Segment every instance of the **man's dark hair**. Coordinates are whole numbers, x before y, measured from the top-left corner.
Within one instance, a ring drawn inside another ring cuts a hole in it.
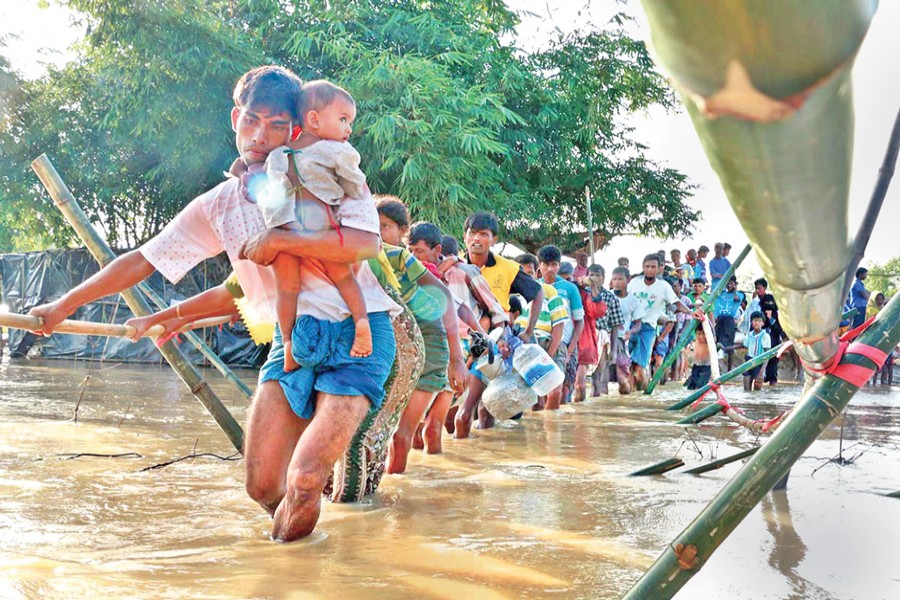
[[[438,227],[434,224],[429,222],[417,222],[411,226],[408,236],[408,244],[415,244],[421,240],[425,242],[429,248],[433,248],[441,243],[442,237],[442,233]]]
[[[764,278],[759,278],[754,281],[754,288],[760,286],[760,285],[767,289],[768,287],[768,283],[766,279]]]
[[[605,277],[605,271],[601,264],[595,264],[588,266],[588,273],[598,273]],[[617,268],[624,269],[627,273],[627,269],[623,267],[619,267]]]
[[[654,254],[649,254],[645,256],[641,264],[645,263],[649,261],[655,261],[657,264],[657,266],[660,266],[660,262],[661,262],[658,254],[656,253],[652,253]]]
[[[707,246],[703,245],[702,245],[697,249],[698,254],[704,252],[709,252],[709,248]]]
[[[626,281],[630,279],[630,273],[627,267],[618,266],[612,270],[612,275],[620,275],[624,277]]]
[[[375,197],[377,212],[384,215],[396,223],[401,229],[409,226],[410,222],[410,218],[408,210],[406,206],[400,198],[390,195],[379,195]]]
[[[861,267],[856,270],[855,278],[856,277],[857,278],[868,273],[868,269]]]
[[[521,265],[531,264],[537,269],[539,266],[537,257],[535,255],[528,253],[524,253],[513,259]]]
[[[301,88],[300,93],[300,116],[305,120],[306,115],[312,111],[321,111],[333,102],[339,97],[345,99],[355,108],[356,104],[351,94],[346,90],[326,80],[316,80],[305,83]]]
[[[736,275],[732,275],[729,279],[729,282],[734,282],[736,285],[737,283],[737,279]]]
[[[298,76],[283,67],[268,65],[250,70],[239,79],[233,91],[233,100],[236,107],[242,108],[264,107],[275,114],[286,112],[291,115],[292,121],[297,124],[301,123],[300,100],[302,82]]]
[[[444,234],[441,239],[442,250],[445,255],[459,255],[459,243],[456,238],[448,234]]]
[[[723,244],[723,250],[727,250],[732,248],[732,246],[728,243],[727,242]]]
[[[512,294],[509,298],[509,312],[523,313],[523,308],[521,302],[517,294]]]
[[[695,278],[692,280],[692,284],[706,284],[706,282],[703,278],[697,277],[699,278]]]
[[[751,322],[756,319],[763,320],[761,321],[765,322],[765,317],[763,312],[759,311],[753,311],[755,312],[751,313],[750,318]]]
[[[494,236],[499,235],[499,222],[497,218],[493,213],[485,212],[476,212],[468,217],[465,222],[464,227],[466,231],[471,230],[475,231],[488,230],[492,232]]]
[[[539,248],[537,255],[539,261],[543,263],[560,262],[562,257],[560,249],[553,245],[547,245]]]

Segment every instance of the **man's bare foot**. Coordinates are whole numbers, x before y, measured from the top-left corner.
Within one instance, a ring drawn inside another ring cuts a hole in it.
[[[293,358],[292,353],[292,342],[289,340],[284,343],[284,372],[291,372],[296,370],[300,368],[299,363]]]
[[[322,490],[315,492],[289,489],[274,514],[274,519],[271,537],[272,541],[289,542],[308,536],[314,529],[319,517],[321,505]]]
[[[478,428],[483,430],[488,429],[493,427],[495,423],[495,419],[493,415],[483,406],[479,404],[478,413]]]
[[[472,417],[464,410],[460,409],[455,416],[455,430],[453,435],[454,439],[464,439],[469,437],[472,424]]]
[[[391,474],[398,474],[403,473],[406,469],[407,463],[407,459],[410,449],[409,442],[396,434],[395,434],[388,449],[388,454],[386,462],[386,473]]]
[[[355,329],[354,342],[350,350],[350,357],[367,357],[372,354],[373,346],[370,327],[368,319],[361,319],[355,323]]]
[[[423,435],[424,423],[420,422],[417,426],[416,430],[414,434],[412,444],[412,448],[418,450],[422,450],[426,447],[423,439]]]
[[[448,434],[453,435],[455,430],[455,418],[460,407],[458,406],[451,406],[444,421],[444,426]]]
[[[442,453],[442,435],[441,424],[437,422],[428,421],[423,431],[423,438],[426,454],[438,454]]]

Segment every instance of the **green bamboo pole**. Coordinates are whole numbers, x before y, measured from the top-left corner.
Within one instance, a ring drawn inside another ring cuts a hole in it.
[[[720,385],[737,377],[749,370],[765,362],[774,356],[780,351],[784,344],[782,344],[768,350],[715,379],[696,390],[684,399],[668,407],[667,410],[680,410],[688,406],[696,401],[709,391],[715,385]]]
[[[721,468],[721,467],[731,463],[753,455],[759,450],[760,446],[759,446],[743,451],[725,458],[719,459],[703,465],[685,471],[684,473],[697,475]]]
[[[629,476],[640,476],[659,475],[680,467],[685,464],[681,458],[671,458],[632,473]]]
[[[675,346],[665,358],[649,382],[644,392],[646,394],[651,394],[660,381],[664,374],[671,366],[683,349],[692,339],[697,326],[697,320],[691,320],[686,325]],[[748,244],[736,258],[728,270],[711,291],[703,296],[704,311],[709,313],[715,301],[721,293],[736,270],[750,252],[752,246]]]
[[[677,424],[682,425],[692,425],[697,424],[722,412],[725,408],[720,404],[714,403],[706,406],[678,421]]]
[[[88,219],[46,155],[43,154],[32,162],[32,167],[50,194],[55,204],[64,215],[95,258],[102,267],[116,258],[114,254],[90,223]],[[171,339],[159,348],[166,360],[210,414],[238,451],[242,451],[243,441],[243,432],[239,425],[199,373],[190,363]],[[133,290],[122,291],[122,296],[135,315],[144,316],[151,314],[152,310],[146,300]]]
[[[707,562],[711,555],[761,499],[782,477],[828,425],[842,412],[859,388],[833,375],[825,375],[809,387],[790,415],[771,437],[686,529],[676,537],[654,564],[625,596],[626,600],[648,599],[661,600],[673,597],[684,584]],[[860,343],[876,347],[887,353],[900,342],[900,293],[892,298],[870,326],[856,339]],[[839,363],[864,366],[871,369],[879,366],[859,355],[847,355]]]

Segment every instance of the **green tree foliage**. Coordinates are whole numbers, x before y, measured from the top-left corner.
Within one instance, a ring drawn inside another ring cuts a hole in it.
[[[893,296],[900,288],[900,255],[891,259],[882,265],[876,264],[869,268],[868,276],[865,283],[868,288],[874,292],[882,292],[888,297]]]
[[[415,218],[434,221],[450,232],[459,233],[465,216],[473,210],[497,211],[506,225],[506,239],[530,249],[552,241],[569,250],[586,243],[584,187],[592,188],[595,234],[607,240],[625,231],[668,236],[687,233],[695,214],[683,204],[693,189],[684,175],[651,162],[625,123],[629,114],[658,104],[672,109],[674,97],[652,66],[644,45],[623,34],[621,18],[604,29],[559,36],[540,51],[525,54],[510,43],[519,18],[498,0],[392,0],[388,2],[288,0],[146,0],[67,0],[63,2],[82,14],[88,31],[77,60],[37,81],[21,82],[3,96],[8,109],[0,127],[0,227],[11,233],[0,236],[0,250],[72,242],[72,235],[49,203],[28,165],[39,153],[47,152],[94,222],[103,227],[114,244],[130,247],[152,236],[194,196],[215,184],[236,154],[228,118],[232,85],[246,69],[269,62],[289,67],[305,79],[327,78],[347,87],[357,99],[359,111],[353,139],[374,192],[398,194],[408,202]]]

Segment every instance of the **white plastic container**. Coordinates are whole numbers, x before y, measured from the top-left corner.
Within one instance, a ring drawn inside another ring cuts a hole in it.
[[[513,366],[528,386],[539,396],[545,396],[558,387],[564,382],[564,373],[555,363],[543,348],[536,344],[525,344],[517,349],[513,357]]]
[[[527,387],[522,379],[517,373],[508,372],[498,376],[488,384],[481,398],[484,407],[496,418],[500,420],[510,419],[515,415],[531,408],[538,400],[537,396],[531,388]]]

